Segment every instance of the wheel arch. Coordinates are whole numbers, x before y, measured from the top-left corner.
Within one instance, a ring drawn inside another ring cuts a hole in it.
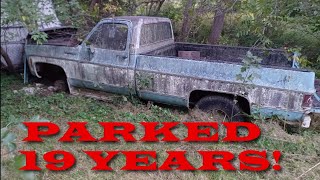
[[[237,100],[239,105],[243,112],[248,113],[246,114],[251,114],[251,107],[250,102],[247,98],[240,95],[236,94],[221,92],[206,90],[194,90],[189,93],[189,102],[188,106],[192,108],[193,107],[194,107],[197,102],[202,98],[208,96],[220,96],[227,97],[231,99],[237,98],[235,99]]]
[[[36,74],[40,75],[40,77],[45,78],[52,82],[56,81],[57,80],[64,80],[67,84],[68,88],[68,92],[70,89],[70,85],[68,79],[67,74],[65,70],[62,66],[56,64],[44,62],[36,62],[34,65],[35,69],[34,70]]]

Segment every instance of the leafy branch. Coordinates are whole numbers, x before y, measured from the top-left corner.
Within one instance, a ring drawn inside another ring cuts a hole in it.
[[[24,166],[25,166],[26,162],[25,156],[21,154],[18,155],[16,151],[17,147],[16,142],[16,134],[12,131],[9,130],[9,126],[14,126],[24,131],[27,131],[27,128],[22,124],[23,120],[22,118],[16,118],[10,115],[9,119],[10,123],[5,126],[6,127],[1,128],[1,149],[4,148],[8,151],[4,153],[1,153],[1,156],[13,155],[14,162],[14,166],[17,171],[20,175],[22,179],[27,180],[32,180],[36,179],[34,171],[22,171],[18,169]],[[33,116],[35,117],[31,118],[30,122],[48,122],[48,120],[43,118],[41,118],[38,116]],[[3,169],[3,167],[0,168]]]
[[[48,35],[46,33],[37,31],[38,32],[32,33],[31,39],[35,41],[37,44],[38,45],[40,45],[47,41],[48,37]]]
[[[260,78],[262,77],[258,74],[252,71],[253,68],[260,68],[260,64],[262,60],[263,59],[257,56],[255,56],[250,52],[252,51],[247,51],[246,56],[242,61],[243,63],[243,65],[240,70],[240,73],[236,75],[237,80],[243,81],[241,82],[245,84],[249,83],[253,83],[251,82],[255,79],[253,78]]]

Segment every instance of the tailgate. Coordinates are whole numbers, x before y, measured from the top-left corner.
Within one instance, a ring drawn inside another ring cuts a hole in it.
[[[316,79],[318,80],[315,80],[315,86],[316,92],[314,97],[313,98],[313,112],[318,113],[320,114],[320,79]]]

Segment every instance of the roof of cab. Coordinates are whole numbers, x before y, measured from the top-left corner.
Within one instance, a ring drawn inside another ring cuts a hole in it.
[[[158,21],[166,22],[170,22],[170,19],[169,18],[161,17],[144,16],[143,16],[118,16],[116,17],[115,17],[111,18],[113,17],[102,19],[104,20],[108,20],[112,19],[119,20],[128,20],[132,22],[133,23],[138,23],[140,21],[148,23],[153,22],[160,22]]]

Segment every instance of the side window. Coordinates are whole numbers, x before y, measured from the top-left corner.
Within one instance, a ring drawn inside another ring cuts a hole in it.
[[[141,31],[141,36],[140,45],[143,46],[154,43],[160,42],[166,40],[172,39],[172,35],[171,26],[169,22],[159,22],[161,23],[157,23],[145,24],[143,25]]]
[[[105,23],[98,26],[98,27],[93,33],[88,40],[88,44],[92,45],[93,47],[105,49],[114,50],[118,50],[122,51],[126,49],[127,40],[128,34],[128,29],[127,25],[123,24],[117,24]]]

